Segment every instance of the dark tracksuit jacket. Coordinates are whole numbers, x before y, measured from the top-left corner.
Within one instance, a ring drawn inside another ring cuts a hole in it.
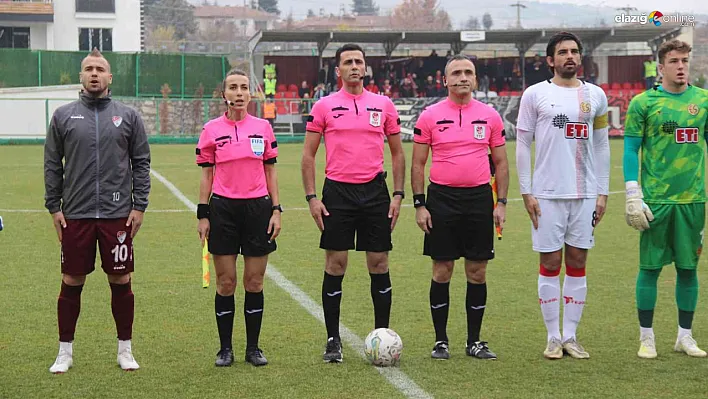
[[[54,113],[47,133],[44,150],[45,206],[51,214],[62,210],[66,219],[114,219],[127,217],[132,209],[144,212],[148,205],[148,196],[150,189],[150,149],[142,120],[138,112],[124,104],[107,97],[96,99],[82,93],[79,100],[60,107]]]

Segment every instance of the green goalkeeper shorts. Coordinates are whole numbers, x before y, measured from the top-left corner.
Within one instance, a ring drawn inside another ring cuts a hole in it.
[[[640,233],[640,268],[647,269],[659,269],[674,262],[676,267],[686,269],[695,269],[702,251],[705,220],[705,203],[692,203],[690,204],[650,204],[649,206],[655,218],[650,224],[650,228]]]

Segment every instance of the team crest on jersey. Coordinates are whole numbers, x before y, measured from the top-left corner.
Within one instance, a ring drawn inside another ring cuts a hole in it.
[[[485,138],[486,130],[486,126],[482,125],[473,125],[474,127],[474,137],[479,140],[483,140]]]
[[[113,116],[112,119],[112,121],[115,126],[115,127],[119,127],[121,124],[123,120],[122,117],[118,116]]]
[[[589,102],[585,101],[584,101],[580,103],[580,108],[583,113],[590,113],[591,111],[591,105]]]
[[[374,127],[378,127],[381,126],[381,112],[377,111],[370,111],[370,125]]]
[[[250,143],[252,151],[254,155],[259,156],[263,155],[265,147],[265,142],[263,138],[259,138],[251,137],[250,139]]]
[[[699,113],[699,109],[697,105],[695,104],[690,104],[688,107],[688,112],[692,115],[694,116],[698,114]]]
[[[125,231],[119,231],[117,234],[117,239],[121,245],[122,244],[123,244],[126,238],[127,234]]]

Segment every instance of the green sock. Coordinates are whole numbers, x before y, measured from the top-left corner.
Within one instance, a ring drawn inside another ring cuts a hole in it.
[[[651,328],[653,321],[653,315],[657,297],[657,282],[661,269],[652,270],[640,269],[638,275],[636,285],[636,299],[640,326],[644,328]]]
[[[697,271],[694,269],[686,269],[676,268],[677,275],[675,295],[679,313],[679,326],[684,329],[691,329],[695,309],[697,304],[698,294],[698,284]]]

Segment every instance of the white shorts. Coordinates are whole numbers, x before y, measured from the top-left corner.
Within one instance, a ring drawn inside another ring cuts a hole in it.
[[[594,245],[594,231],[596,198],[584,199],[547,199],[537,198],[542,215],[538,218],[538,230],[534,229],[532,224],[532,236],[533,250],[537,252],[554,252],[562,249],[564,243],[580,249],[591,249]]]

